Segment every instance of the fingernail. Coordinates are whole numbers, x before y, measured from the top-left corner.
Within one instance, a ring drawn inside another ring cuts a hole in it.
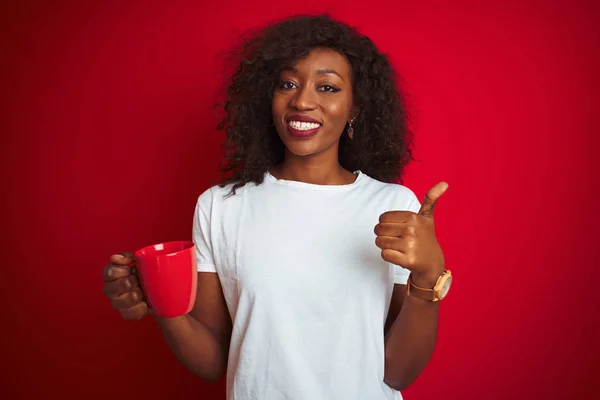
[[[124,256],[120,254],[117,254],[113,256],[118,259],[123,259],[124,257]]]
[[[114,275],[114,271],[111,267],[109,270],[108,268],[108,275],[109,277],[113,277]]]

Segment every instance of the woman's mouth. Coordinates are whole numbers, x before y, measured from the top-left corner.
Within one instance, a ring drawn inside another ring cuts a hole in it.
[[[293,136],[297,138],[304,139],[309,138],[315,135],[321,127],[320,123],[298,121],[294,120],[287,121],[287,128],[289,133]]]

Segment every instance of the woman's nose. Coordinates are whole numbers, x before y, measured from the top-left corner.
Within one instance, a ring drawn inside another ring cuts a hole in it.
[[[290,100],[290,107],[300,110],[309,110],[317,108],[317,102],[316,97],[312,90],[307,87],[298,90]]]

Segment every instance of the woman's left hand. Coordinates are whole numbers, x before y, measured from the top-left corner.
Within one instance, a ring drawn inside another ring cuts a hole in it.
[[[385,261],[404,267],[412,272],[412,280],[415,285],[425,288],[432,288],[445,268],[444,256],[435,234],[433,214],[436,203],[448,188],[448,183],[440,182],[428,191],[418,213],[407,211],[390,211],[380,215],[379,222],[375,227],[376,245],[382,250],[381,255]]]

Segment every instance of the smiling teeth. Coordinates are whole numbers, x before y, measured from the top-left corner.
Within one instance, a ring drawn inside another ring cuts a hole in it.
[[[296,121],[289,121],[288,123],[291,128],[298,130],[306,130],[315,129],[321,126],[317,123],[304,122]]]

